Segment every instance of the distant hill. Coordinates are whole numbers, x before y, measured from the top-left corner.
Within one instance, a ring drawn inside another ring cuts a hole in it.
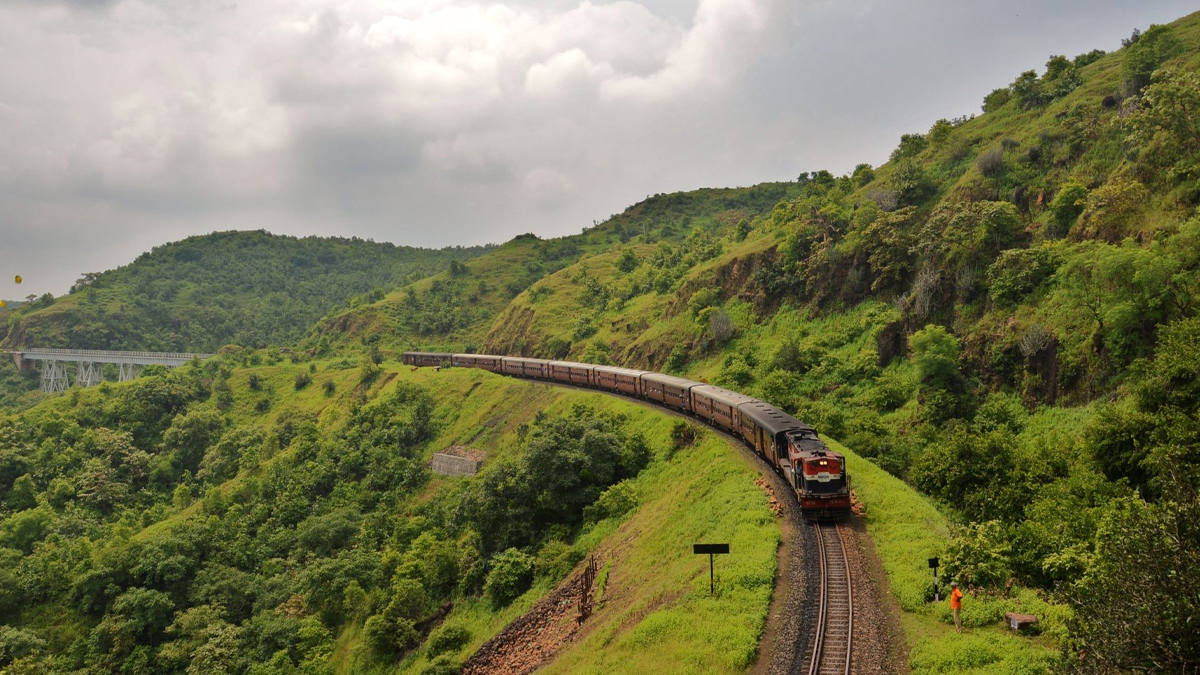
[[[305,345],[321,354],[345,344],[357,348],[365,339],[395,348],[408,348],[418,346],[475,349],[482,345],[495,320],[511,301],[534,283],[586,257],[633,246],[659,242],[682,243],[690,237],[711,238],[770,212],[778,202],[800,195],[801,186],[796,183],[765,183],[745,188],[708,188],[685,192],[654,195],[576,235],[544,240],[532,234],[523,235],[464,264],[398,289],[375,302],[355,307],[321,319]]]
[[[356,239],[317,237],[298,238],[259,232],[217,232],[160,246],[118,269],[83,276],[67,296],[55,299],[48,296],[8,313],[6,325],[0,326],[0,344],[6,347],[25,346],[182,351],[214,351],[227,343],[253,347],[291,344],[306,334],[317,319],[337,307],[373,300],[396,285],[446,269],[452,261],[465,261],[487,251],[488,247],[451,248],[431,250]]]

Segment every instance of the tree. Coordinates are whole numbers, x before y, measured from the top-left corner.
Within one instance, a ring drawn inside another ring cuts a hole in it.
[[[172,463],[178,472],[187,471],[196,472],[207,449],[219,440],[224,430],[225,420],[218,412],[205,408],[200,408],[179,416],[176,416],[163,434],[163,450],[172,455]]]
[[[1200,149],[1200,131],[1195,122],[1200,114],[1200,75],[1185,71],[1160,70],[1154,74],[1138,109],[1129,119],[1129,139],[1143,149],[1138,161],[1146,163],[1151,170],[1144,173],[1153,179],[1158,171],[1164,169],[1167,178],[1177,180],[1196,179],[1195,158]]]
[[[534,558],[514,548],[510,548],[492,557],[491,570],[488,574],[484,587],[484,593],[491,601],[493,608],[498,609],[506,606],[526,591],[531,585],[533,577]]]
[[[18,477],[13,483],[8,495],[5,500],[6,507],[14,511],[19,511],[32,508],[37,505],[36,497],[37,493],[36,487],[30,474],[25,474]]]
[[[149,640],[153,639],[162,633],[172,621],[175,605],[168,595],[160,591],[142,588],[131,588],[120,595],[113,601],[112,614],[122,619],[122,630],[130,635]]]
[[[1126,96],[1136,95],[1150,83],[1152,73],[1164,62],[1182,52],[1184,48],[1183,42],[1168,25],[1152,25],[1122,50],[1122,74],[1123,78],[1122,89]]]
[[[965,382],[958,365],[961,343],[942,326],[931,324],[909,336],[909,345],[920,381],[917,400],[921,403],[922,418],[933,423],[938,423],[952,418],[965,416],[969,409]]]
[[[1200,663],[1200,635],[1196,623],[1200,614],[1200,575],[1189,572],[1200,568],[1200,502],[1193,487],[1177,492],[1160,504],[1148,504],[1137,498],[1122,499],[1102,524],[1096,539],[1095,565],[1070,594],[1075,611],[1069,644],[1078,657],[1070,661],[1072,670],[1081,673],[1138,672],[1185,673]]]
[[[641,265],[641,260],[633,250],[627,248],[622,253],[617,263],[617,268],[624,273],[629,273]]]

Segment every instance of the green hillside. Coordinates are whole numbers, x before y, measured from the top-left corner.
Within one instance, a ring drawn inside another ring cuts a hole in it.
[[[125,266],[105,272],[84,275],[67,295],[56,299],[48,295],[1,315],[6,320],[0,327],[0,347],[28,346],[171,351],[213,352],[227,343],[255,347],[292,344],[305,335],[320,316],[345,305],[369,302],[395,286],[446,269],[452,261],[464,261],[488,251],[488,247],[453,248],[430,250],[362,240],[324,237],[299,238],[259,232],[218,232],[159,246]]]
[[[588,552],[618,559],[623,595],[595,616],[597,630],[563,649],[552,672],[660,672],[680,662],[691,672],[747,673],[769,600],[778,532],[746,459],[710,433],[692,439],[674,419],[627,401],[470,371],[413,371],[396,363],[399,350],[416,347],[502,352],[648,367],[716,382],[773,402],[813,424],[847,452],[867,528],[900,610],[913,673],[1190,672],[1200,663],[1200,528],[1200,294],[1200,14],[1132,34],[1120,51],[1059,57],[987,95],[981,116],[939,121],[926,132],[905,135],[888,163],[839,176],[821,170],[789,183],[655,196],[577,235],[545,241],[528,234],[489,251],[420,252],[429,269],[403,268],[355,293],[395,285],[389,292],[312,307],[307,334],[290,353],[229,347],[209,363],[54,397],[0,423],[0,666],[14,672],[446,673],[548,591]],[[101,318],[125,309],[125,287],[98,280],[65,301],[16,311],[7,339],[98,334]],[[707,599],[701,566],[669,545],[710,533],[743,543],[728,595]],[[431,453],[454,443],[488,451],[487,469],[471,480],[432,476],[424,463]],[[970,592],[960,636],[923,565],[931,555]],[[205,293],[149,285],[149,295],[194,317]],[[150,253],[167,284],[172,266],[204,268],[181,243]],[[229,308],[247,300],[275,327],[288,298],[230,296]],[[1031,635],[1006,632],[1004,611],[1034,612],[1042,619]],[[310,269],[288,254],[263,274],[291,265],[298,285]],[[136,264],[109,274],[130,281]]]
[[[490,327],[513,299],[538,281],[585,257],[600,254],[624,245],[634,246],[651,242],[677,242],[733,228],[771,210],[780,200],[799,194],[799,186],[792,183],[766,183],[747,188],[705,189],[690,192],[655,195],[576,235],[545,241],[531,234],[523,235],[471,261],[392,292],[377,301],[322,319],[305,345],[317,355],[367,342],[399,350],[418,346],[455,349],[476,348],[483,344]]]
[[[862,165],[841,178],[822,171],[800,176],[799,194],[744,222],[692,229],[684,237],[616,240],[531,284],[493,316],[489,328],[415,336],[392,323],[360,338],[393,347],[428,346],[608,362],[679,372],[752,393],[786,408],[939,501],[951,516],[954,536],[943,548],[950,575],[985,593],[1023,587],[1076,612],[1067,647],[1094,655],[1077,664],[1085,670],[1136,666],[1159,658],[1136,646],[1164,640],[1173,663],[1195,663],[1198,647],[1183,617],[1197,615],[1195,579],[1177,605],[1168,570],[1187,569],[1196,562],[1196,468],[1200,453],[1192,423],[1200,403],[1194,391],[1200,367],[1184,336],[1197,334],[1196,301],[1200,287],[1200,132],[1200,14],[1133,34],[1119,52],[1050,57],[1044,72],[1028,72],[986,97],[981,116],[939,121],[926,132],[905,135],[885,166]],[[1123,588],[1147,588],[1144,614],[1118,619],[1108,615]],[[1139,554],[1127,542],[1186,529]],[[491,306],[469,320],[476,327],[492,312]],[[1113,557],[1135,572],[1120,575]]]
[[[77,390],[0,421],[0,663],[5,673],[339,673],[446,672],[547,592],[590,552],[600,557],[612,602],[602,606],[593,618],[616,643],[623,671],[640,672],[686,658],[695,673],[741,673],[753,659],[773,589],[779,529],[749,459],[713,433],[679,434],[679,421],[649,407],[608,396],[524,382],[480,371],[434,372],[338,361],[240,366],[232,350],[212,361],[174,371],[152,368],[138,381]],[[454,479],[430,474],[429,455],[453,443],[487,451],[486,470],[474,479]],[[688,551],[689,542],[709,537],[735,542],[740,554],[721,573],[729,591],[710,599],[705,565]]]

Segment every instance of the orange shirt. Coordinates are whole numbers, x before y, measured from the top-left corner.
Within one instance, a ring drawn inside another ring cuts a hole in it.
[[[959,588],[953,588],[950,598],[951,609],[961,609],[963,594]]]

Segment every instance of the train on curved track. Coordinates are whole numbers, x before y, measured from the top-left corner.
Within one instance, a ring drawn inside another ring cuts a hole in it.
[[[603,365],[507,356],[421,352],[403,352],[402,363],[416,367],[457,367],[478,368],[505,375],[588,387],[646,400],[667,408],[689,414],[741,438],[782,474],[794,491],[803,514],[812,521],[844,518],[850,511],[850,481],[843,454],[832,451],[820,438],[815,429],[770,404],[721,387],[654,372]]]

